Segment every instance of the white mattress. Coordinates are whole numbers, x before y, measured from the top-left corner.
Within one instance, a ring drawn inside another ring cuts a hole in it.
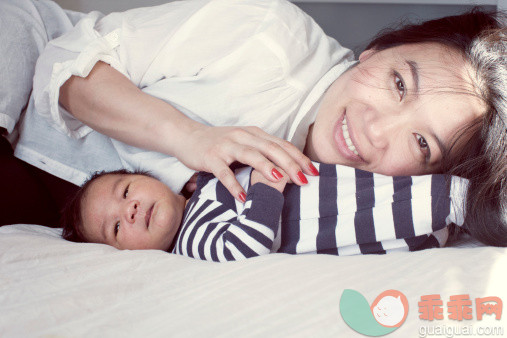
[[[418,337],[422,326],[443,326],[504,327],[507,336],[506,313],[499,322],[490,315],[478,322],[474,311],[473,320],[462,322],[448,320],[445,305],[451,295],[468,294],[473,301],[476,297],[497,296],[507,302],[507,250],[503,248],[475,247],[432,249],[414,253],[397,252],[386,255],[339,257],[323,255],[299,255],[272,254],[240,262],[220,263],[203,262],[158,251],[120,251],[106,245],[70,243],[59,238],[60,230],[31,225],[13,225],[0,228],[0,337],[56,336],[61,337],[123,336],[127,337],[208,336],[242,337],[247,336],[325,336],[365,337],[350,329],[340,315],[339,302],[343,289],[353,289],[361,293],[371,303],[383,290],[396,289],[405,294],[409,302],[409,312],[405,323],[387,337]],[[430,322],[419,319],[418,305],[421,295],[440,294],[444,303],[445,319]]]

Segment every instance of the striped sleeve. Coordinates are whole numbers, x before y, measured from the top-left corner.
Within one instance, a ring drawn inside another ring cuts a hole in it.
[[[293,185],[288,186],[284,193],[286,198],[282,218],[281,246],[278,251],[292,254],[307,253],[319,253],[341,255],[384,253],[403,250],[411,251],[441,246],[445,243],[440,236],[433,235],[444,229],[451,223],[459,224],[463,212],[457,207],[457,195],[464,195],[456,189],[458,178],[441,175],[409,176],[386,176],[339,165],[317,164],[321,175],[317,177],[309,177],[310,184],[301,187]]]
[[[221,183],[215,179],[207,180],[204,187],[191,198],[186,208],[181,228],[176,241],[173,253],[179,254],[198,259],[220,262],[240,260],[270,253],[278,230],[280,217],[283,205],[284,196],[275,189],[260,183],[253,185],[248,189],[246,203],[238,208],[234,199]]]

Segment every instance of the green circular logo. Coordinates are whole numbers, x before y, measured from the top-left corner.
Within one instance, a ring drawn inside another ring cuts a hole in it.
[[[394,331],[404,323],[408,313],[408,301],[405,295],[399,291],[395,290],[387,290],[380,293],[370,306],[365,297],[355,290],[345,289],[342,294],[340,300],[340,312],[342,317],[348,326],[359,333],[369,336],[380,336],[388,334]]]

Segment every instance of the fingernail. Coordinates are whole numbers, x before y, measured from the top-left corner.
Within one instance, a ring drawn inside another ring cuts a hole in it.
[[[272,173],[273,177],[278,180],[281,180],[279,179],[283,178],[283,176],[277,169],[273,169],[271,173]]]
[[[309,168],[311,172],[314,176],[319,176],[319,172],[315,166],[311,163],[310,162]]]
[[[307,178],[306,177],[301,170],[297,174],[298,179],[304,184],[307,184],[308,182]]]
[[[246,194],[245,192],[241,192],[239,195],[240,200],[244,203],[246,202]]]

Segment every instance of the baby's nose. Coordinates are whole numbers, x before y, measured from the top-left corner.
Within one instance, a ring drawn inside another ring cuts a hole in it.
[[[140,205],[139,201],[135,200],[129,201],[126,207],[126,216],[125,214],[126,220],[130,223],[134,223],[136,219],[137,214],[139,210],[139,205]]]

